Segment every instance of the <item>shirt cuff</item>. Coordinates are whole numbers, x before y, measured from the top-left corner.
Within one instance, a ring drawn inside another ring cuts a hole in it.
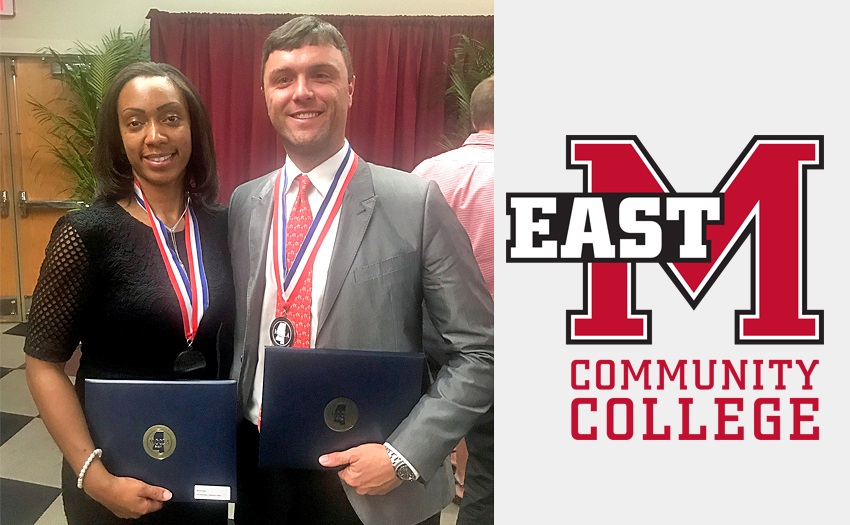
[[[409,467],[415,476],[415,480],[419,480],[420,476],[418,472],[412,464],[390,444],[385,441],[384,446],[391,450],[394,453]]]

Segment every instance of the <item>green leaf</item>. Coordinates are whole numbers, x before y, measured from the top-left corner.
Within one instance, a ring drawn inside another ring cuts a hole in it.
[[[440,146],[447,150],[458,147],[468,136],[472,130],[469,105],[471,94],[475,87],[483,80],[494,74],[494,49],[473,38],[463,34],[458,34],[458,44],[453,48],[452,58],[448,65],[448,69],[450,84],[446,91],[448,102],[447,110],[451,118],[451,123],[448,131],[440,141]]]
[[[40,53],[58,66],[59,72],[56,76],[65,86],[69,94],[46,102],[34,100],[29,100],[35,118],[47,127],[47,132],[45,148],[55,159],[57,163],[71,174],[74,186],[72,198],[90,203],[94,197],[97,185],[92,166],[97,115],[103,96],[120,70],[130,63],[150,60],[149,30],[144,26],[135,33],[123,31],[118,27],[102,37],[100,45],[94,46],[75,41],[74,49],[67,53],[61,53],[50,47],[40,49]]]

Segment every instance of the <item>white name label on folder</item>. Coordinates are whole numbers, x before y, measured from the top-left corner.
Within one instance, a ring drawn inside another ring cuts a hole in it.
[[[231,488],[228,486],[195,485],[194,490],[194,499],[199,500],[212,500],[229,501],[231,496]]]

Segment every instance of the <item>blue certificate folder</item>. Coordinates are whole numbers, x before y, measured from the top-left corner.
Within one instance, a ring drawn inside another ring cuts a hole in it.
[[[103,450],[101,461],[113,475],[137,478],[149,484],[166,488],[173,493],[172,500],[186,502],[219,501],[236,501],[236,431],[238,423],[235,380],[162,381],[85,379],[85,412],[94,445]]]
[[[317,461],[322,454],[343,450],[369,442],[382,443],[409,414],[420,398],[427,383],[425,356],[419,352],[403,352],[327,349],[297,349],[266,346],[259,446],[259,466],[264,467],[279,467],[309,469],[324,469]]]

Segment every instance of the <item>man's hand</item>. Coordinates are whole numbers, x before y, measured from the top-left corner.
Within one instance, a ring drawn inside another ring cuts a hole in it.
[[[339,473],[340,478],[360,495],[382,495],[387,493],[401,485],[402,481],[397,478],[386,449],[382,444],[368,443],[344,451],[327,454],[319,457],[319,463],[326,467],[334,467],[345,466]]]

